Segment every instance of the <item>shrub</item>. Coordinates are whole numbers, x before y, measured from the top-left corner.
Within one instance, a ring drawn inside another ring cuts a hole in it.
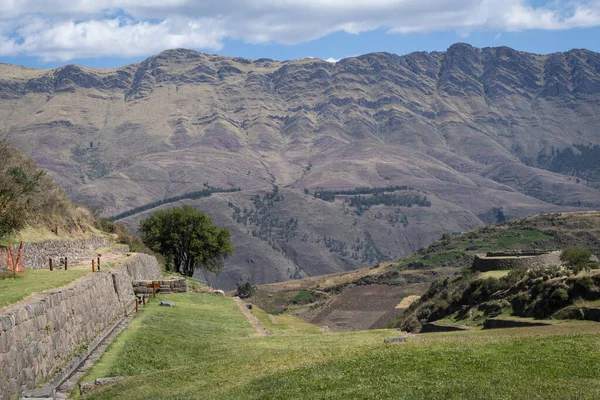
[[[511,286],[524,279],[527,274],[527,269],[525,268],[517,268],[512,270],[507,274],[507,275],[501,278],[506,284],[507,285]]]
[[[568,307],[557,311],[557,312],[552,315],[552,319],[570,319],[581,320],[585,319],[584,311],[579,307]]]
[[[237,286],[237,296],[241,298],[241,299],[245,299],[250,297],[254,294],[254,289],[251,284],[249,280],[248,279],[245,283],[239,284]]]
[[[573,278],[569,280],[570,286],[569,294],[574,298],[579,297],[586,299],[593,300],[595,299],[595,294],[594,287],[595,289],[594,281],[591,277],[585,276],[577,279],[573,279]]]
[[[564,249],[560,256],[561,261],[565,262],[567,266],[571,267],[576,273],[584,269],[589,269],[588,264],[590,263],[590,259],[592,255],[591,251],[587,248],[583,247],[572,247]]]

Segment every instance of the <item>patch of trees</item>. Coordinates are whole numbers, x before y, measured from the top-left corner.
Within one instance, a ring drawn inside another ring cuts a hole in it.
[[[109,221],[116,221],[162,205],[175,202],[186,199],[197,199],[206,197],[210,197],[214,193],[228,193],[240,191],[240,188],[234,188],[228,189],[213,187],[207,184],[203,184],[207,187],[203,190],[185,193],[181,195],[167,198],[148,203],[123,212],[114,216],[108,218]]]
[[[364,240],[357,237],[356,241],[349,246],[346,242],[330,237],[324,236],[322,240],[323,244],[328,248],[330,252],[338,254],[343,257],[348,257],[352,259],[366,263],[376,263],[390,259],[378,249],[369,231],[365,231]],[[318,243],[322,242],[320,238],[317,242]]]
[[[337,195],[342,195],[346,196],[355,195],[365,195],[372,194],[370,195],[381,194],[387,192],[404,191],[413,190],[413,188],[405,185],[401,186],[392,186],[376,188],[370,187],[358,187],[354,189],[348,190],[328,190],[316,191],[313,193],[313,197],[326,201],[331,202],[335,201]],[[305,189],[305,193],[309,194],[307,189]]]
[[[360,187],[350,190],[331,190],[315,191],[312,197],[330,202],[334,202],[337,196],[345,196],[345,202],[351,207],[355,207],[355,215],[361,215],[373,206],[377,205],[411,207],[414,205],[424,207],[430,207],[431,203],[426,196],[422,196],[418,194],[399,194],[393,193],[399,191],[410,191],[415,190],[411,187],[405,185],[401,186],[392,186],[375,188],[369,187]],[[405,218],[399,219],[391,215],[390,220],[391,225],[400,222],[407,225],[409,221]],[[306,188],[304,193],[309,194]]]
[[[407,215],[401,213],[400,209],[396,209],[395,213],[383,213],[379,210],[374,216],[375,219],[385,219],[391,226],[395,226],[397,224],[401,224],[405,227],[407,227],[409,223]]]
[[[487,224],[496,224],[501,223],[506,221],[506,217],[503,211],[503,207],[493,207],[488,211],[484,213],[477,215],[481,220]]]
[[[109,163],[105,163],[99,141],[95,146],[93,141],[90,141],[90,146],[88,147],[77,145],[72,151],[73,158],[81,165],[88,168],[84,168],[84,172],[87,178],[92,179],[98,179],[108,174],[113,170],[113,166]]]
[[[587,184],[591,186],[600,187],[600,145],[591,146],[579,145],[574,145],[563,150],[552,148],[549,155],[542,151],[538,154],[537,161],[537,165],[543,168],[554,172],[576,176],[579,184],[579,178],[585,179]]]
[[[232,202],[228,203],[229,207],[233,209],[233,218],[236,222],[249,228],[252,236],[264,241],[272,248],[287,257],[286,253],[281,246],[281,242],[286,242],[297,235],[298,222],[298,218],[280,219],[272,210],[276,203],[284,201],[284,196],[279,193],[277,186],[274,186],[272,191],[266,193],[262,196],[258,194],[250,198],[252,205],[251,209],[239,207]]]
[[[214,225],[209,217],[187,205],[180,208],[173,208],[166,210],[160,210],[140,222],[139,231],[143,242],[152,250],[164,256],[167,266],[173,266],[176,271],[188,276],[192,276],[196,268],[202,268],[212,272],[218,273],[223,266],[224,258],[231,254],[234,248],[230,240],[230,231],[226,228],[220,228]]]
[[[431,203],[427,198],[427,196],[422,196],[417,194],[413,195],[402,195],[383,193],[379,194],[377,193],[370,197],[358,195],[345,200],[352,207],[356,209],[356,214],[360,215],[373,206],[378,205],[382,205],[394,207],[402,206],[403,207],[411,207],[414,205],[422,207],[431,207]]]

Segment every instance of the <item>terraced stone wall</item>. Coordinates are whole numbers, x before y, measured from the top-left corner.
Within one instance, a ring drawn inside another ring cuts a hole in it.
[[[135,299],[132,286],[132,277],[144,277],[150,279],[160,279],[161,274],[155,258],[141,254],[135,254],[110,271],[96,272],[80,279],[65,287],[37,294],[27,300],[8,307],[0,311],[0,400],[16,398],[24,391],[33,389],[49,381],[60,381],[61,377],[68,374],[78,365],[73,365],[88,348],[134,309]]]
[[[49,240],[33,243],[25,243],[23,249],[23,254],[24,266],[28,269],[41,269],[48,268],[49,264],[49,258],[53,259],[54,265],[59,266],[61,258],[68,257],[71,266],[79,260],[87,259],[91,260],[95,255],[94,250],[99,248],[108,246],[110,242],[109,238],[97,235],[92,235],[86,238],[71,240],[65,239]],[[0,252],[0,266],[6,266],[6,252]]]
[[[480,254],[476,255],[473,265],[473,268],[478,271],[505,270],[509,270],[519,268],[534,268],[553,265],[561,265],[560,256],[560,252],[553,252],[532,256],[494,256],[490,257],[486,255]]]

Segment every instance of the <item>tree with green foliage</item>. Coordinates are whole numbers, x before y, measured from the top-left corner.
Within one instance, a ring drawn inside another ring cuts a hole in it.
[[[588,248],[582,247],[571,247],[564,249],[560,256],[561,261],[562,261],[576,272],[578,272],[584,269],[588,268],[592,254]]]
[[[158,211],[140,222],[139,231],[143,241],[149,248],[165,257],[167,265],[173,265],[178,272],[188,276],[192,276],[196,268],[202,268],[212,272],[218,273],[223,266],[224,258],[232,253],[234,248],[230,240],[230,233],[228,229],[215,226],[210,218],[203,213],[196,210],[192,207],[187,205],[182,207]]]

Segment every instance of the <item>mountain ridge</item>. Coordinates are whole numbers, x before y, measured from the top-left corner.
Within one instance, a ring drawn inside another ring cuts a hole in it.
[[[540,56],[503,47],[479,49],[459,42],[444,52],[417,52],[402,56],[386,53],[372,53],[332,63],[318,59],[284,61],[218,56],[182,49],[168,50],[134,65],[100,70],[70,65],[53,70],[34,70],[0,64],[0,131],[45,169],[72,199],[97,209],[106,217],[153,202],[210,187],[242,189],[239,193],[217,194],[204,199],[186,200],[232,230],[234,239],[243,244],[228,263],[226,277],[208,277],[211,282],[229,288],[248,277],[258,283],[356,268],[412,252],[449,231],[465,231],[485,223],[498,208],[510,219],[536,213],[600,207],[600,169],[577,158],[584,150],[588,161],[600,152],[597,116],[600,112],[600,54],[583,49]],[[431,201],[431,207],[393,207],[378,203],[359,215],[344,196],[331,203],[312,197],[314,191],[409,185]],[[372,240],[376,250],[366,251],[376,258],[354,258],[354,249]],[[123,219],[133,229],[145,212]],[[264,198],[277,187],[282,201]],[[252,266],[252,259],[259,258],[265,271]],[[295,220],[293,233],[283,221]],[[313,261],[302,255],[303,251],[313,255]],[[393,221],[408,220],[407,227]]]

